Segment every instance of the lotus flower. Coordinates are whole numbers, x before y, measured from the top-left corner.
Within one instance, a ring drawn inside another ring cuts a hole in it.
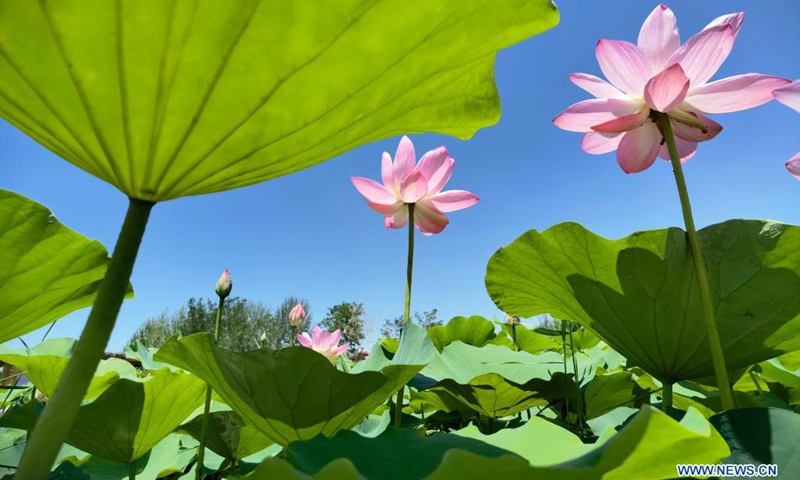
[[[229,270],[225,269],[217,282],[215,287],[215,291],[219,297],[224,299],[231,293],[232,287],[232,279]]]
[[[337,330],[332,333],[324,331],[317,325],[312,329],[311,336],[306,332],[297,335],[297,339],[300,344],[305,347],[314,350],[328,358],[333,364],[337,357],[348,350],[350,345],[347,343],[339,346],[338,344],[341,338],[341,330]]]
[[[777,89],[773,93],[774,97],[780,102],[800,113],[800,80],[796,80],[796,81]]]
[[[301,326],[306,317],[306,313],[301,303],[299,303],[294,307],[292,308],[289,314],[289,322],[292,327],[296,328]]]
[[[778,89],[773,92],[775,98],[780,102],[799,112],[800,112],[800,80],[798,80]],[[796,178],[800,181],[800,151],[785,164],[788,171]]]
[[[478,202],[478,197],[467,191],[459,190],[441,191],[452,174],[455,162],[443,146],[427,152],[415,166],[416,158],[413,142],[404,135],[399,144],[393,161],[388,152],[383,152],[382,163],[382,184],[370,179],[359,177],[351,177],[352,182],[373,210],[386,216],[384,222],[387,228],[398,229],[403,227],[408,223],[409,211],[408,204],[414,204],[414,225],[425,235],[441,233],[449,222],[444,213],[460,210],[471,206]]]
[[[668,114],[681,160],[686,161],[695,153],[698,143],[715,137],[723,128],[704,115],[739,111],[763,104],[773,99],[772,91],[789,83],[788,79],[758,74],[739,75],[707,83],[730,53],[743,21],[744,13],[727,14],[716,19],[681,46],[675,15],[663,4],[656,7],[642,25],[637,46],[625,41],[598,40],[596,54],[601,69],[610,83],[592,75],[580,73],[569,75],[571,81],[597,98],[573,104],[553,121],[564,130],[584,132],[582,147],[587,153],[602,154],[617,150],[617,162],[626,173],[636,173],[649,168],[658,156],[668,160],[669,156],[662,133],[657,125],[655,111]]]
[[[800,180],[800,152],[796,153],[790,160],[786,162],[786,168],[796,179]]]

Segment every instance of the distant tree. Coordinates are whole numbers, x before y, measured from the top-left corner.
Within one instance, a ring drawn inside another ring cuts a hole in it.
[[[285,318],[276,316],[264,303],[230,296],[225,302],[221,324],[220,346],[235,351],[247,351],[255,349],[260,345],[278,349],[287,346],[290,333],[287,313]],[[158,348],[170,337],[177,333],[186,336],[201,332],[213,333],[215,325],[218,300],[199,299],[191,298],[184,306],[172,313],[165,311],[157,317],[148,319],[132,336],[130,344],[140,340],[148,346]],[[300,300],[294,297],[288,297],[283,303],[276,313],[280,314],[285,304],[290,303],[292,307]],[[304,308],[309,309],[308,302],[303,300]],[[266,334],[266,340],[260,340],[262,333]]]
[[[436,326],[442,325],[442,321],[437,319],[437,309],[433,309],[426,312],[415,312],[410,321],[418,325],[427,330]],[[402,314],[401,316],[385,320],[381,330],[381,335],[386,338],[399,338],[404,321],[404,317]]]
[[[362,304],[354,302],[343,302],[339,304],[328,308],[328,311],[320,326],[331,333],[337,329],[342,331],[342,341],[350,344],[350,353],[355,352],[358,348],[361,342],[365,337],[365,312]]]

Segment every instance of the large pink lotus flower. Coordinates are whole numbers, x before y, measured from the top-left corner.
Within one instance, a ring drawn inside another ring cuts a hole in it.
[[[359,177],[350,177],[353,183],[372,209],[385,216],[384,224],[388,228],[398,229],[407,225],[409,213],[408,204],[414,204],[414,225],[425,235],[441,233],[449,222],[444,213],[460,210],[471,206],[478,202],[478,197],[469,192],[461,190],[441,191],[453,172],[455,161],[449,155],[445,147],[439,147],[424,154],[417,165],[414,145],[408,137],[403,136],[398,146],[393,162],[388,152],[383,152],[382,163],[382,184],[370,179]]]
[[[800,112],[800,80],[796,80],[788,85],[778,89],[773,92],[776,99],[780,102],[788,106],[798,112]],[[796,179],[800,180],[800,152],[797,152],[785,165],[787,169]]]
[[[298,342],[303,346],[311,349],[327,357],[333,364],[337,357],[348,350],[350,346],[348,342],[340,346],[338,344],[341,338],[341,330],[337,330],[332,333],[325,332],[317,325],[312,329],[311,336],[306,332],[297,335]]]
[[[788,79],[758,74],[743,74],[707,83],[730,53],[743,21],[744,13],[727,14],[716,19],[681,46],[675,15],[667,6],[661,4],[655,8],[642,25],[637,46],[625,41],[599,40],[596,47],[596,55],[601,69],[610,83],[592,75],[580,73],[569,75],[571,81],[597,98],[573,104],[553,121],[564,130],[585,132],[581,146],[587,153],[602,154],[617,150],[617,162],[626,173],[640,172],[650,167],[658,156],[668,160],[669,156],[662,134],[657,125],[655,112],[665,112],[669,117],[681,160],[686,161],[695,153],[698,143],[715,137],[723,128],[704,115],[739,111],[763,104],[773,99],[772,91],[789,83]]]

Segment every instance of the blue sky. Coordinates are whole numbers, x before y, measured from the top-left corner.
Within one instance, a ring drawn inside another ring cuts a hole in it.
[[[483,281],[487,261],[494,252],[531,228],[542,230],[562,221],[578,221],[598,234],[615,239],[638,230],[684,225],[669,162],[660,161],[641,174],[625,175],[617,165],[613,154],[594,156],[581,152],[579,134],[559,130],[550,121],[568,106],[589,96],[568,81],[567,74],[581,71],[601,76],[593,51],[598,37],[636,41],[640,26],[656,2],[631,1],[559,2],[562,22],[552,30],[499,53],[495,73],[503,107],[502,120],[465,141],[433,134],[411,136],[419,154],[444,143],[456,161],[456,170],[447,188],[469,190],[482,197],[478,206],[450,214],[451,223],[442,234],[430,237],[417,236],[412,311],[437,308],[442,319],[460,315],[502,316],[486,294]],[[176,310],[191,297],[212,297],[214,284],[224,267],[232,270],[235,294],[276,306],[288,294],[308,298],[318,319],[335,303],[354,300],[365,304],[374,339],[384,319],[402,314],[406,252],[406,231],[386,230],[380,215],[370,210],[349,181],[349,175],[379,178],[381,152],[394,153],[399,137],[363,146],[313,168],[249,188],[161,203],[154,210],[132,279],[137,296],[124,304],[108,349],[119,352],[140,323],[166,309]],[[767,218],[800,225],[800,184],[785,171],[783,163],[800,149],[800,115],[775,101],[755,109],[712,117],[725,128],[717,138],[704,144],[684,168],[698,225],[703,226],[733,218]],[[60,159],[0,119],[0,187],[18,192],[49,206],[63,223],[113,249],[128,201],[119,191]],[[672,1],[683,42],[718,15],[744,10],[748,13],[732,53],[713,79],[750,72],[799,78],[800,2],[793,0],[704,2]],[[86,308],[59,321],[50,336],[78,336],[89,312]],[[24,337],[35,344],[41,339],[41,330]]]

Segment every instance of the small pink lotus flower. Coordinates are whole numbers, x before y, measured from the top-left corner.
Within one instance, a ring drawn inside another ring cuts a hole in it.
[[[398,146],[393,162],[388,152],[383,152],[382,163],[382,184],[370,179],[359,177],[351,177],[352,182],[373,210],[384,215],[386,228],[398,229],[404,227],[408,221],[409,211],[408,204],[414,204],[414,225],[425,235],[441,233],[449,222],[444,213],[460,210],[476,204],[479,200],[477,196],[469,192],[461,190],[441,191],[452,174],[455,162],[443,146],[427,152],[415,166],[416,158],[413,144],[407,136],[403,136]]]
[[[342,332],[338,329],[332,333],[324,331],[317,325],[313,329],[310,336],[306,331],[296,336],[298,341],[302,346],[311,349],[327,357],[333,364],[337,357],[348,350],[350,346],[348,342],[338,347]]]
[[[302,326],[303,323],[306,317],[306,313],[301,303],[299,303],[294,307],[293,307],[289,314],[290,325],[295,328]]]
[[[224,299],[231,293],[232,287],[232,279],[229,270],[225,269],[216,284],[215,290],[219,297]]]
[[[730,53],[743,21],[744,13],[724,15],[714,20],[681,46],[675,16],[667,6],[660,4],[646,19],[640,31],[637,46],[625,41],[598,40],[596,54],[601,69],[611,84],[593,75],[578,73],[569,76],[572,82],[597,98],[573,104],[553,121],[564,130],[585,132],[582,143],[583,150],[592,154],[603,154],[616,150],[618,163],[626,173],[636,173],[649,168],[658,156],[670,160],[662,133],[657,125],[655,112],[665,112],[669,117],[681,160],[685,161],[694,155],[698,143],[715,137],[723,128],[704,115],[739,111],[763,104],[772,99],[772,91],[789,83],[788,79],[758,74],[743,74],[707,83]]]

